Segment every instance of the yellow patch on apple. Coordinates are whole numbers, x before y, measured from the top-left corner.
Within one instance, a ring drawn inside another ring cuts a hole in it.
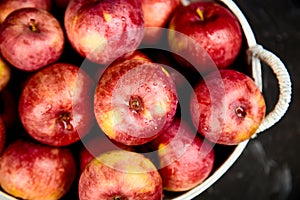
[[[112,16],[111,15],[107,13],[103,13],[104,19],[108,24],[111,20],[112,18]]]
[[[89,34],[80,38],[80,42],[81,44],[85,44],[85,47],[89,52],[98,51],[104,48],[107,44],[107,39],[99,34],[99,33],[93,31],[89,31]]]

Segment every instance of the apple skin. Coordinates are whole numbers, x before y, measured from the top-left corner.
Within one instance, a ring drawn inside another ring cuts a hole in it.
[[[31,141],[23,140],[16,140],[8,145],[0,158],[0,183],[2,188],[11,195],[24,199],[38,200],[42,199],[47,200],[51,200],[60,199],[69,189],[75,179],[76,173],[76,164],[72,153],[68,149],[45,146]]]
[[[6,138],[6,126],[2,117],[1,115],[0,118],[0,156],[1,154],[5,144]]]
[[[88,133],[94,122],[92,104],[92,93],[93,81],[86,73],[76,66],[65,63],[56,63],[40,70],[36,73],[27,81],[20,98],[18,108],[21,121],[24,127],[30,136],[42,143],[55,146],[64,146],[69,145],[77,141]]]
[[[90,162],[82,173],[80,177],[78,191],[79,189],[79,199],[82,200],[111,199],[124,199],[133,200],[137,199],[158,200],[162,200],[162,179],[153,163],[141,154],[122,150],[116,150],[101,154]]]
[[[0,52],[6,60],[16,68],[27,71],[34,71],[57,61],[60,57],[63,51],[64,45],[64,33],[59,23],[54,16],[45,10],[34,8],[22,8],[11,13],[2,24],[0,28]]]
[[[131,59],[110,66],[105,70],[97,85],[94,97],[94,111],[98,124],[104,133],[111,139],[126,145],[139,145],[147,143],[159,135],[160,131],[169,126],[175,115],[178,102],[176,88],[172,79],[166,70],[160,65],[144,59]]]
[[[52,1],[50,0],[1,0],[0,4],[0,8],[1,12],[0,13],[0,25],[10,13],[18,9],[24,8],[27,7],[32,7],[42,9],[49,11],[51,10],[52,6]]]
[[[196,131],[193,131],[185,121],[176,118],[167,130],[165,130],[158,138],[154,139],[151,143],[152,148],[158,152],[159,172],[163,180],[163,186],[164,190],[176,192],[189,190],[203,182],[210,174],[214,165],[214,150],[212,145],[210,142],[204,141],[198,136]]]
[[[234,62],[240,51],[242,44],[242,31],[238,19],[231,13],[229,9],[214,2],[194,2],[186,6],[184,6],[177,9],[169,24],[169,29],[170,29],[168,37],[170,47],[173,52],[180,55],[186,56],[187,61],[193,64],[195,64],[199,71],[204,72],[214,70],[211,66],[207,64],[207,53],[212,60],[219,69],[229,67]],[[203,14],[203,20],[198,13],[197,9]],[[190,37],[190,39],[182,39],[182,33],[186,37]],[[186,62],[185,65],[189,65]]]
[[[1,55],[0,56],[0,92],[3,91],[3,90],[7,85],[11,77],[11,72],[10,67],[7,62],[3,59]]]
[[[168,24],[170,19],[177,8],[182,5],[180,0],[140,0],[141,2],[144,15],[145,27],[145,31],[143,41],[144,43],[153,44],[157,43],[160,38],[161,38],[162,34],[160,27],[161,28],[166,28]]]
[[[142,8],[140,2],[137,0],[101,0],[103,1],[85,0],[79,1],[71,0],[66,10],[64,18],[66,33],[70,42],[76,51],[82,56],[96,63],[103,64],[107,64],[126,53],[134,51],[140,44],[142,40],[144,31],[144,18]]]
[[[266,111],[266,105],[262,94],[252,79],[246,75],[235,70],[223,69],[225,70],[215,71],[210,73],[201,81],[195,86],[194,93],[191,98],[190,104],[190,108],[193,124],[204,137],[212,142],[227,145],[235,145],[250,138],[256,131],[264,118]]]

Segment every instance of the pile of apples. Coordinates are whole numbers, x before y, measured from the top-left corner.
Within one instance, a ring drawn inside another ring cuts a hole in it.
[[[212,1],[193,2],[184,6],[180,0],[4,0],[0,0],[0,95],[1,99],[0,132],[0,184],[3,192],[18,198],[32,200],[48,200],[66,198],[85,200],[116,199],[136,199],[159,200],[168,194],[188,191],[203,182],[216,168],[216,160],[215,147],[234,146],[250,138],[261,124],[266,112],[264,97],[247,72],[247,65],[244,60],[243,35],[239,22],[226,6]]]

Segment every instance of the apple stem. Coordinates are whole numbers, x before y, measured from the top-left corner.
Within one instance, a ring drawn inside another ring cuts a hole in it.
[[[196,11],[198,15],[199,16],[201,21],[204,21],[204,16],[202,10],[199,8],[197,8]]]
[[[143,110],[143,103],[141,98],[137,96],[132,96],[129,101],[129,105],[130,109],[132,109],[133,112],[138,112],[142,110]]]
[[[71,123],[70,124],[71,117],[69,113],[63,113],[61,114],[60,114],[57,120],[57,123],[61,125],[65,130],[72,131],[73,129],[73,127]]]
[[[30,19],[29,24],[29,29],[33,32],[38,32],[37,24],[35,19]]]

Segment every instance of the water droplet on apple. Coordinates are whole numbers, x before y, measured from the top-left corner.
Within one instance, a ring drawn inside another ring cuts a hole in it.
[[[52,105],[48,104],[50,105],[47,105],[46,109],[47,107],[47,111],[51,110],[52,109]]]
[[[146,87],[146,92],[151,92],[151,88],[150,87]]]
[[[124,21],[127,19],[123,16],[122,18],[121,16],[121,20]]]
[[[159,84],[157,82],[153,82],[153,86],[157,86]]]

